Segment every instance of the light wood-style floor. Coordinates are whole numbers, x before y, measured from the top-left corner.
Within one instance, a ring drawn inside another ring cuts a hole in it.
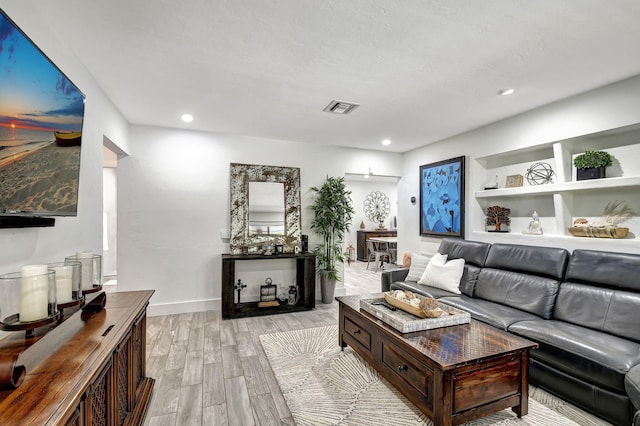
[[[259,335],[291,330],[318,327],[337,324],[338,309],[337,301],[326,305],[317,300],[316,309],[310,311],[222,321],[220,310],[147,318],[147,375],[156,379],[153,398],[144,424],[150,426],[171,425],[294,425],[293,420],[259,340]],[[362,294],[380,291],[380,271],[366,270],[366,262],[352,262],[350,266],[345,266],[345,285],[347,294]]]

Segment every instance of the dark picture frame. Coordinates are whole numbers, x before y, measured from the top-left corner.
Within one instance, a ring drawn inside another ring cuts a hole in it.
[[[454,158],[420,166],[420,236],[459,237],[464,238],[465,210],[465,156]]]

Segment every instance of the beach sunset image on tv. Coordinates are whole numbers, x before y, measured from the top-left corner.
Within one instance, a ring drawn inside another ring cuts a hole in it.
[[[0,213],[73,215],[77,214],[77,201],[84,108],[84,96],[78,89],[0,9],[0,85]]]

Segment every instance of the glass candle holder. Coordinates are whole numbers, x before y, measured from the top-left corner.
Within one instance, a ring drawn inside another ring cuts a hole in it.
[[[102,256],[86,251],[80,251],[73,255],[65,257],[65,262],[77,262],[81,263],[81,269],[80,290],[85,292],[90,291],[97,287],[101,287],[102,283]]]
[[[47,263],[48,268],[55,271],[56,287],[56,301],[58,305],[63,305],[83,299],[82,298],[82,292],[80,288],[81,274],[82,265],[79,261],[66,260],[65,262]]]
[[[42,325],[49,319],[54,318],[57,314],[55,271],[50,269],[45,265],[29,265],[22,267],[20,272],[0,275],[0,324],[4,330],[24,330],[37,323],[36,327]]]

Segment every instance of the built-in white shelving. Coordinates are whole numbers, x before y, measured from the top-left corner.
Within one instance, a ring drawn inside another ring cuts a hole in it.
[[[557,141],[548,142],[523,149],[496,153],[474,159],[472,173],[478,178],[485,176],[488,183],[497,175],[500,188],[487,190],[478,187],[473,193],[474,203],[470,211],[473,216],[470,221],[473,238],[488,241],[499,239],[521,243],[545,241],[544,245],[555,245],[568,246],[579,240],[582,246],[606,249],[610,247],[640,249],[640,217],[626,224],[630,229],[629,237],[622,240],[610,240],[598,238],[582,238],[570,236],[568,228],[576,217],[585,217],[590,220],[598,219],[601,215],[605,205],[614,201],[622,201],[640,213],[640,130],[640,124],[632,125]],[[614,164],[607,168],[607,178],[582,181],[576,181],[572,158],[587,150],[604,150],[610,152],[614,158]],[[535,162],[549,163],[554,172],[552,184],[530,185],[525,179],[522,187],[504,188],[506,176],[517,174],[525,176],[528,168]],[[485,209],[494,204],[512,209],[511,233],[488,233],[484,231]],[[526,229],[533,211],[537,211],[542,222],[544,234],[535,236],[522,234],[522,230]]]
[[[541,185],[533,186],[535,185],[512,188],[507,188],[478,191],[475,192],[475,198],[490,198],[511,197],[524,196],[538,194],[547,194],[594,190],[640,187],[640,176],[634,177],[619,177],[560,183]],[[640,192],[637,196],[640,197]]]

